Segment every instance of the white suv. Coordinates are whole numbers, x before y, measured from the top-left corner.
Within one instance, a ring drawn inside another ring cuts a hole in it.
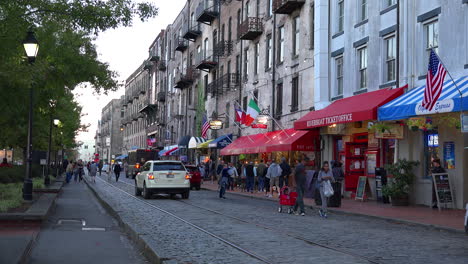
[[[143,195],[144,199],[149,199],[153,193],[165,193],[170,194],[172,198],[177,194],[181,194],[183,199],[188,199],[190,190],[190,176],[187,172],[185,167],[182,162],[178,161],[164,160],[166,161],[159,160],[155,161],[147,161],[142,167],[141,172],[138,173],[135,178],[135,195],[138,196]]]

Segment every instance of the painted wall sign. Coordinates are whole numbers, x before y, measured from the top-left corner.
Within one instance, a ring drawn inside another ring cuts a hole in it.
[[[443,151],[444,155],[445,168],[450,169],[455,169],[455,146],[454,142],[444,142],[444,147]]]
[[[415,110],[416,115],[425,115],[430,114],[441,113],[452,112],[454,108],[454,101],[451,99],[447,99],[445,100],[437,101],[435,105],[431,111],[429,111],[423,107],[421,102],[420,102],[416,105]]]
[[[352,122],[353,120],[353,114],[351,113],[347,114],[345,114],[317,119],[307,121],[307,126],[309,127],[330,125],[338,123]]]

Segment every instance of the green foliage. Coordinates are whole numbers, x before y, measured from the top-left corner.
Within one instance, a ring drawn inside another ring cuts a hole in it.
[[[8,184],[0,184],[0,213],[5,212],[12,208],[15,208],[20,207],[23,201],[22,194],[22,183],[12,183]]]
[[[134,3],[130,0],[17,0],[13,1],[0,1],[0,92],[2,96],[0,100],[0,126],[3,130],[0,134],[0,148],[7,147],[22,148],[26,147],[30,87],[34,92],[34,114],[33,143],[34,149],[47,149],[50,117],[59,118],[62,122],[62,127],[55,129],[54,146],[63,145],[70,150],[76,146],[75,137],[78,131],[85,127],[80,123],[81,108],[74,99],[72,90],[79,85],[84,85],[99,93],[116,90],[118,86],[116,79],[117,74],[109,69],[109,65],[99,61],[94,41],[97,34],[111,28],[131,25],[134,18],[138,17],[143,21],[157,15],[157,8],[147,3]],[[32,66],[26,62],[22,43],[27,31],[33,28],[40,45],[37,60]],[[50,99],[58,102],[51,108]]]
[[[14,183],[23,182],[25,177],[25,172],[26,168],[23,164],[23,166],[14,166],[11,168],[0,168],[0,183]],[[39,165],[33,165],[32,172],[33,170],[33,178],[42,178],[42,167]]]
[[[419,161],[409,161],[405,159],[400,159],[395,163],[386,165],[387,174],[391,175],[394,177],[389,179],[389,184],[383,187],[382,190],[383,194],[394,198],[407,196],[409,192],[409,188],[413,181],[415,176],[413,170],[415,167],[419,165]]]

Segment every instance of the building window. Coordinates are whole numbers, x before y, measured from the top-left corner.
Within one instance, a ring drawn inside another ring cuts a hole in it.
[[[424,25],[425,52],[426,50],[423,63],[424,67],[426,67],[429,60],[430,52],[431,48],[432,49],[438,54],[438,43],[439,35],[438,20],[436,20],[425,24]]]
[[[208,75],[205,75],[204,78],[204,97],[205,101],[207,99],[208,89]]]
[[[231,42],[232,38],[232,17],[229,17],[228,28],[228,41]]]
[[[244,20],[245,22],[250,15],[250,3],[248,0],[245,4],[244,13]]]
[[[248,100],[247,96],[244,96],[243,99],[243,109],[246,113],[247,109],[247,100]]]
[[[227,103],[226,106],[226,110],[225,110],[228,116],[232,116],[229,112],[231,108],[230,105],[230,103]],[[229,128],[230,124],[230,118],[226,118],[225,124],[225,128]]]
[[[310,49],[313,49],[314,47],[314,34],[315,28],[314,19],[315,13],[314,6],[313,3],[310,7],[310,15],[309,19],[310,27],[309,37],[310,45]]]
[[[337,32],[342,32],[344,29],[344,0],[338,0],[337,7],[337,12],[338,10],[337,17]]]
[[[300,37],[300,17],[298,16],[293,19],[293,56],[297,56],[299,55]]]
[[[205,59],[206,59],[209,47],[209,42],[208,38],[205,38],[203,48],[203,53],[202,58]]]
[[[255,51],[254,58],[254,75],[258,75],[259,69],[259,65],[260,55],[259,51],[260,47],[259,47],[260,45],[258,41],[255,45],[255,48],[254,53]]]
[[[241,14],[241,9],[238,9],[237,16],[237,27],[238,29],[242,21],[241,16],[242,12]]]
[[[260,16],[260,0],[256,0],[256,17],[259,18]]]
[[[336,87],[335,96],[338,96],[343,94],[343,58],[342,56],[335,59],[336,69]]]
[[[273,14],[272,8],[272,4],[273,0],[268,0],[267,2],[268,6],[267,7],[268,17],[271,17]]]
[[[393,34],[393,36],[389,37],[384,40],[385,42],[386,52],[385,73],[385,81],[387,82],[392,81],[396,79],[396,38]]]
[[[283,96],[283,83],[278,83],[276,88],[276,109],[275,114],[277,118],[281,116],[282,114],[282,108],[283,100],[282,102]]]
[[[363,89],[367,88],[367,47],[363,47],[363,48],[358,49],[359,69],[359,89]]]
[[[383,0],[383,8],[386,8],[396,4],[396,0]]]
[[[359,21],[363,21],[363,20],[367,19],[367,0],[359,0],[359,10],[358,8],[359,16]]]
[[[266,38],[266,45],[265,68],[266,69],[268,70],[269,69],[272,67],[272,59],[273,61],[272,54],[272,35],[270,34],[268,34]]]
[[[240,55],[238,55],[236,56],[235,67],[235,73],[239,76],[241,72],[241,62],[240,64],[241,59]]]
[[[245,49],[244,52],[244,70],[243,74],[244,76],[244,80],[248,80],[248,67],[249,63],[248,58],[248,49]]]
[[[291,93],[291,112],[294,112],[298,110],[299,98],[299,77],[297,76],[292,78]]]
[[[284,26],[280,26],[278,30],[278,63],[282,63],[284,60],[284,41],[285,43],[284,36]]]

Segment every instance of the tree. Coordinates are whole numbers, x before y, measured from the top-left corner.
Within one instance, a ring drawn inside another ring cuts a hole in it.
[[[98,34],[108,29],[131,25],[134,18],[138,17],[143,21],[157,15],[157,8],[147,3],[136,4],[129,0],[18,0],[14,1],[0,1],[0,81],[0,126],[2,130],[0,134],[0,147],[25,147],[27,134],[28,106],[28,89],[32,86],[35,92],[34,103],[34,149],[45,149],[48,136],[48,129],[51,115],[55,115],[62,121],[63,143],[70,148],[77,146],[74,140],[79,129],[84,126],[80,124],[81,108],[74,100],[71,91],[78,85],[85,85],[99,93],[118,89],[117,74],[110,70],[108,65],[98,60],[96,49],[93,42]],[[27,32],[32,27],[40,44],[38,57],[33,67],[25,62],[25,55],[21,43]],[[50,107],[50,99],[57,102],[55,107]]]

